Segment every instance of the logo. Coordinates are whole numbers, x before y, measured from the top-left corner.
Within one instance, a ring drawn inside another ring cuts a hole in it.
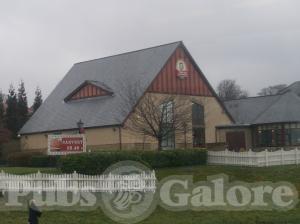
[[[7,174],[3,172],[0,173],[0,190],[2,194],[0,202],[0,210],[27,210],[29,201],[34,199],[36,206],[45,211],[51,210],[68,211],[86,211],[99,208],[101,206],[103,213],[115,222],[131,224],[137,223],[149,217],[158,205],[163,209],[175,212],[180,211],[215,211],[219,210],[228,211],[287,211],[294,208],[298,202],[298,192],[295,186],[291,183],[283,181],[277,182],[263,181],[257,182],[231,181],[228,175],[222,174],[207,177],[207,179],[195,182],[192,175],[180,175],[168,176],[158,182],[154,172],[144,165],[133,161],[123,161],[115,164],[107,169],[103,175],[93,176],[76,174],[66,176],[62,175],[51,176],[39,173],[25,177]]]
[[[143,199],[143,197],[142,193],[138,192],[118,192],[115,199],[113,201],[114,206],[115,204],[116,209],[117,209],[120,211],[124,211],[127,209],[132,209],[131,207],[132,205],[141,203]]]
[[[179,59],[178,61],[177,59],[176,65],[177,75],[179,79],[184,79],[188,77],[188,69],[186,64],[184,60],[183,59]]]
[[[132,161],[124,161],[113,165],[104,172],[108,174],[119,175],[131,175],[134,179],[134,175],[139,176],[134,182],[138,187],[143,179],[144,178],[139,178],[144,176],[147,181],[143,183],[145,185],[143,190],[133,190],[135,186],[130,186],[131,191],[126,191],[127,183],[123,182],[119,189],[124,189],[116,192],[105,192],[101,193],[101,206],[104,213],[106,215],[113,220],[120,223],[136,223],[141,221],[145,219],[152,214],[157,204],[155,198],[155,188],[153,188],[153,181],[155,181],[155,175],[149,169],[149,168],[140,163]],[[153,179],[149,181],[149,175],[152,175]]]

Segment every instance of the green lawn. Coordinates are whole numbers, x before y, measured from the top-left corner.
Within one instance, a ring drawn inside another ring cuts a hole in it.
[[[34,173],[39,171],[43,173],[51,173],[56,174],[54,173],[59,173],[61,172],[57,169],[53,168],[40,168],[22,167],[0,167],[0,171],[4,170],[3,171],[5,172],[15,174],[27,174]]]
[[[170,212],[163,209],[159,208],[146,220],[141,223],[148,224],[168,223],[177,224],[181,223],[194,224],[238,224],[242,223],[249,224],[296,224],[300,223],[300,206],[298,205],[296,209],[286,212],[272,211],[274,212],[259,212],[255,211],[235,212],[218,211],[204,212],[194,212],[190,211],[182,212]],[[229,175],[231,181],[238,180],[250,182],[257,181],[288,181],[296,185],[299,192],[300,190],[300,167],[294,166],[290,166],[266,168],[249,168],[220,166],[197,166],[193,167],[171,168],[157,170],[157,175],[159,179],[163,178],[169,175],[194,175],[194,181],[205,180],[208,175],[213,175],[223,173]],[[110,220],[99,210],[95,211],[83,212],[45,212],[40,220],[42,224],[70,224],[77,223],[75,224],[115,223]],[[0,212],[0,224],[5,224],[26,223],[27,215],[25,212]],[[2,168],[7,172],[20,173],[22,174],[27,173],[34,172],[38,169],[19,168]],[[55,173],[59,171],[53,169],[39,169],[42,172],[48,172]]]

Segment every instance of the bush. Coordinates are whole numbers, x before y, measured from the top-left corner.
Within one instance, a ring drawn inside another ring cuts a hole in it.
[[[59,166],[59,160],[60,156],[56,156],[40,155],[36,155],[31,157],[30,163],[29,165],[33,167],[55,167]]]
[[[143,161],[148,162],[151,167],[155,168],[172,167],[182,166],[201,165],[206,164],[206,160],[207,156],[205,150],[201,150],[190,149],[186,150],[173,150],[157,152],[145,152],[141,153],[141,157]]]
[[[148,166],[153,168],[174,167],[181,166],[202,165],[206,164],[206,160],[207,156],[206,151],[202,150],[188,149],[190,150],[182,150],[156,151],[134,151],[120,152],[122,151],[114,152],[101,152],[84,154],[68,155],[61,158],[60,163],[62,171],[68,173],[75,171],[79,173],[88,174],[100,174],[104,172],[109,166],[117,162],[127,160],[131,160],[140,162]]]
[[[101,153],[76,154],[75,154],[62,157],[60,161],[61,169],[63,172],[70,173],[74,171],[77,171],[78,173],[89,174],[100,174],[104,172],[106,168],[115,163],[120,161],[129,160],[143,162],[137,155],[129,153],[119,152],[103,152]]]
[[[29,166],[31,162],[31,159],[33,155],[31,153],[23,152],[15,152],[17,153],[10,154],[7,158],[7,162],[8,166],[18,166],[20,167]]]
[[[43,155],[38,153],[18,152],[17,153],[13,153],[8,156],[7,159],[7,165],[9,166],[28,167],[55,167],[59,166],[59,156],[53,156]]]

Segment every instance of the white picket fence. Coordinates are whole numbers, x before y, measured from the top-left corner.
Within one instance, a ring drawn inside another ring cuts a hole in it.
[[[0,174],[0,189],[2,192],[9,191],[42,192],[47,191],[80,191],[103,192],[137,191],[142,191],[146,192],[151,191],[155,191],[156,187],[156,177],[154,171],[147,173],[124,175],[117,175],[113,174],[103,175],[95,175],[95,176],[79,174],[75,172],[72,174],[63,174],[59,175],[42,173],[37,173],[25,175],[19,175],[9,174],[2,171]]]
[[[208,151],[208,164],[223,165],[251,166],[256,167],[265,167],[278,165],[282,165],[299,164],[300,162],[300,151],[297,147],[295,149],[287,151],[283,149],[275,151],[269,151],[267,150],[259,152],[254,152],[250,150],[243,152],[235,152],[226,150],[222,151]]]

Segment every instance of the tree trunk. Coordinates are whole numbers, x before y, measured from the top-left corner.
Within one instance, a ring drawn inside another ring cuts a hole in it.
[[[158,151],[161,151],[162,149],[162,139],[158,139]]]

